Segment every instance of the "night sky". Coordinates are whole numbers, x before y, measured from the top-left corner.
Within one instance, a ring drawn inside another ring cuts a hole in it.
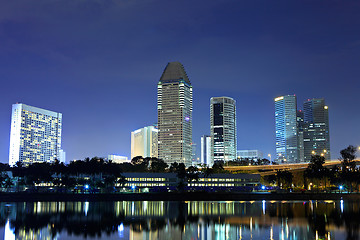
[[[237,123],[238,149],[257,149],[275,156],[275,141],[274,98],[280,95],[297,94],[299,109],[307,98],[325,98],[329,111],[332,159],[338,158],[340,150],[350,145],[360,146],[360,1],[315,1],[266,1],[222,1],[94,0],[0,0],[0,162],[8,162],[11,109],[12,104],[18,102],[63,113],[63,148],[67,155],[67,161],[95,156],[106,157],[109,153],[130,156],[130,132],[157,122],[157,84],[167,63],[171,61],[179,61],[183,64],[193,86],[193,141],[199,145],[201,135],[210,133],[209,112],[210,98],[216,96],[228,96],[237,100]]]

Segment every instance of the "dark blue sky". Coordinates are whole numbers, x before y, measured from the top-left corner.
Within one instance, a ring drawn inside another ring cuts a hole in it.
[[[201,135],[209,133],[209,99],[214,96],[231,96],[237,101],[238,149],[260,149],[266,154],[275,154],[274,97],[286,94],[297,94],[299,108],[306,98],[324,97],[329,108],[332,157],[338,158],[340,150],[351,144],[360,146],[360,99],[360,1],[287,1],[259,1],[223,1],[95,0],[78,1],[68,0],[0,0],[0,162],[8,162],[11,104],[18,102],[63,113],[63,148],[67,153],[67,160],[80,159],[89,156],[106,156],[112,153],[130,156],[130,131],[157,122],[156,97],[157,83],[168,61],[178,61],[182,62],[193,85],[194,95],[193,128],[193,141],[199,144]]]

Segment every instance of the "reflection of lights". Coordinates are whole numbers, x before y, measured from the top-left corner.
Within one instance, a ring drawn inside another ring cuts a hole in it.
[[[118,234],[120,238],[123,238],[124,234],[124,226],[122,222],[118,227]]]
[[[263,213],[265,216],[266,206],[266,202],[264,199],[262,202],[262,207]]]
[[[252,235],[252,216],[250,219],[250,231]]]
[[[89,202],[85,202],[84,210],[85,214],[85,216],[87,216],[89,208]]]
[[[340,205],[341,213],[343,213],[344,209],[344,201],[342,200],[340,200]]]
[[[5,225],[4,235],[4,239],[9,240],[15,240],[16,238],[16,237],[13,230],[10,228],[10,224],[9,219],[8,219]]]
[[[273,225],[271,225],[270,232],[270,240],[274,240],[273,237]]]

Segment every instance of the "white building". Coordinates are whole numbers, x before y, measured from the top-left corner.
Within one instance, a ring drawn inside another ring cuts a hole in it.
[[[148,126],[131,132],[131,159],[137,156],[148,157],[158,157],[158,129],[154,126]]]
[[[12,165],[19,161],[28,164],[36,162],[52,162],[56,159],[60,158],[59,154],[61,146],[62,115],[63,114],[19,103],[17,104],[13,104],[12,109],[9,157],[9,164]]]
[[[257,150],[238,150],[237,153],[237,158],[240,159],[262,159],[263,157],[263,153],[261,151]]]
[[[123,163],[130,162],[130,160],[128,160],[128,157],[124,156],[117,155],[114,154],[108,155],[107,161],[108,160],[110,160],[114,163],[120,163],[118,164]]]
[[[205,164],[211,167],[212,167],[214,163],[211,156],[211,137],[207,135],[203,135],[201,138],[201,164]]]
[[[66,162],[66,153],[67,152],[63,151],[63,149],[60,149],[59,154],[59,159],[58,160],[63,163],[65,164]]]

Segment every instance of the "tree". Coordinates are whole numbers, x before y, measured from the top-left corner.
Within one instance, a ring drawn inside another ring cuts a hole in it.
[[[353,190],[353,183],[357,183],[358,179],[358,175],[356,167],[356,162],[354,161],[356,157],[356,152],[357,150],[355,146],[349,145],[348,147],[340,151],[341,157],[338,159],[341,161],[342,169],[340,176],[346,183],[350,188],[350,192],[354,191]]]
[[[278,186],[281,188],[285,187],[286,188],[290,187],[292,183],[293,179],[293,174],[291,172],[284,170],[285,171],[278,170],[276,175],[277,177]]]
[[[356,165],[355,161],[353,161],[356,157],[356,152],[357,150],[355,146],[349,145],[348,147],[340,151],[341,157],[338,159],[340,160],[342,165],[343,171],[354,171],[356,167]]]
[[[155,158],[151,158],[150,169],[151,171],[156,172],[165,172],[166,168],[168,168],[168,164],[163,161],[165,160]]]
[[[189,183],[193,181],[198,181],[199,177],[199,172],[198,168],[194,166],[190,166],[187,170],[187,172],[186,176],[187,180]]]
[[[319,188],[319,184],[321,180],[325,179],[325,189],[326,187],[326,183],[328,175],[328,169],[323,166],[324,162],[325,164],[325,159],[323,156],[317,155],[312,155],[311,158],[310,163],[309,163],[307,168],[305,171],[305,177],[311,179],[315,180],[317,188]]]
[[[224,172],[224,168],[222,163],[220,162],[222,161],[216,161],[213,166],[212,169],[213,169],[213,173],[220,173]]]

